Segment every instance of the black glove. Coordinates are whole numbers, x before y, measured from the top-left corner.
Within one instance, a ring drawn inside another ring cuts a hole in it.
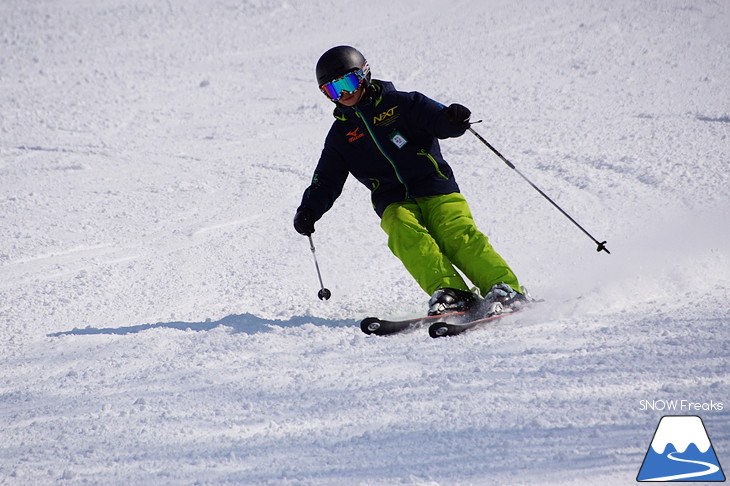
[[[465,132],[470,125],[469,121],[471,114],[470,110],[464,106],[459,104],[452,104],[445,109],[446,118],[451,125]]]
[[[314,226],[315,220],[313,213],[310,209],[305,207],[302,207],[298,209],[294,218],[294,227],[297,232],[303,235],[309,236],[315,231]]]

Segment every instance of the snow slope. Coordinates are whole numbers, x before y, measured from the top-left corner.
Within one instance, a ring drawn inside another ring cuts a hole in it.
[[[701,414],[721,464],[730,464],[730,220],[730,62],[730,3],[707,0],[618,1],[434,0],[345,4],[334,1],[135,0],[0,2],[0,445],[0,485],[59,484],[196,484],[373,485],[632,484],[662,414]],[[479,223],[533,294],[547,301],[533,311],[456,338],[433,340],[424,332],[380,339],[361,334],[357,321],[371,314],[394,317],[422,314],[427,299],[389,252],[364,188],[350,180],[337,204],[318,224],[314,239],[330,302],[317,301],[318,284],[308,243],[291,229],[291,219],[317,159],[332,110],[314,84],[314,63],[323,50],[344,42],[362,49],[376,76],[447,103],[462,102],[484,121],[476,129],[612,250],[608,256],[470,135],[441,144]],[[699,409],[649,410],[641,403],[673,400],[699,404]]]

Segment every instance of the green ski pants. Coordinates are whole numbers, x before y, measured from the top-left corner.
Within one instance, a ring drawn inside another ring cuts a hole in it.
[[[450,194],[411,199],[389,205],[383,213],[381,226],[388,236],[388,246],[427,294],[432,295],[438,288],[452,288],[469,291],[469,286],[458,272],[457,268],[485,295],[494,284],[506,283],[516,290],[520,290],[518,279],[502,257],[493,249],[486,236],[477,229],[466,200],[459,192]]]

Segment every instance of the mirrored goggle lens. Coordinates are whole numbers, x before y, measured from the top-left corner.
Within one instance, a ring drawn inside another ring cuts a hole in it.
[[[362,70],[349,73],[341,77],[327,83],[326,83],[319,88],[331,99],[335,101],[339,100],[342,96],[344,92],[352,93],[352,92],[356,91],[360,84],[362,77]]]

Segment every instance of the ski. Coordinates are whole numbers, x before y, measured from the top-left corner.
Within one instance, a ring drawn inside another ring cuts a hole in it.
[[[370,335],[384,336],[414,330],[429,324],[429,335],[433,338],[458,335],[467,330],[522,311],[534,304],[543,301],[530,298],[528,302],[517,307],[505,306],[498,302],[481,305],[472,310],[438,315],[417,317],[403,320],[388,320],[375,317],[369,317],[362,320],[360,326],[363,333]]]
[[[366,318],[361,321],[361,330],[366,334],[373,334],[381,336],[399,333],[419,328],[427,324],[435,322],[468,322],[474,313],[466,312],[457,312],[454,313],[430,316],[424,316],[402,320],[388,320],[375,317],[370,317]]]
[[[429,326],[429,335],[433,338],[437,338],[458,335],[470,329],[489,323],[507,316],[521,312],[523,309],[511,311],[504,311],[500,308],[496,309],[485,316],[465,322],[457,323],[452,323],[440,321]]]

